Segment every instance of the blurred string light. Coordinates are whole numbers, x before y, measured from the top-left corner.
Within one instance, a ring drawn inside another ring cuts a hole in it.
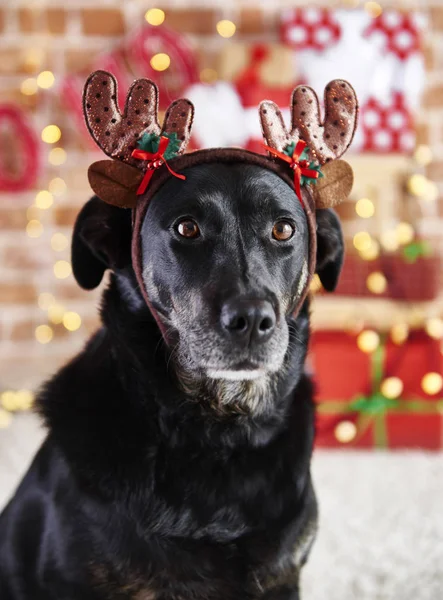
[[[39,325],[35,330],[35,337],[38,342],[42,344],[46,344],[50,342],[52,340],[53,336],[53,331],[51,327],[45,324],[41,325]]]
[[[23,95],[30,96],[36,94],[38,90],[37,80],[34,78],[27,78],[21,83],[20,90]]]
[[[61,178],[60,177],[56,177],[49,182],[48,188],[51,193],[56,196],[60,196],[64,194],[67,188],[65,181]]]
[[[46,143],[51,144],[55,143],[59,141],[61,137],[61,132],[60,128],[56,125],[47,125],[42,131],[41,136],[42,140]]]
[[[351,421],[342,421],[337,424],[334,430],[334,434],[337,440],[342,443],[349,443],[354,440],[357,434],[357,428],[355,424]]]
[[[370,199],[366,198],[362,198],[357,201],[355,206],[355,210],[358,216],[362,218],[368,218],[372,217],[375,213],[375,208],[373,203]]]
[[[158,8],[150,8],[145,14],[145,19],[150,25],[154,26],[158,26],[162,24],[165,20],[165,12],[162,10]]]
[[[432,151],[430,147],[425,145],[418,145],[414,153],[414,157],[417,163],[423,166],[425,166],[431,163],[433,156]]]
[[[0,399],[2,407],[7,411],[11,412],[29,410],[33,404],[34,398],[33,393],[29,390],[25,389],[15,391],[11,390],[6,390],[1,394]]]
[[[421,386],[424,392],[429,395],[434,395],[438,393],[442,390],[443,386],[443,378],[441,374],[436,372],[429,372],[422,378],[421,382]]]
[[[387,230],[382,232],[380,236],[380,242],[384,250],[390,252],[394,252],[399,248],[399,244],[396,230]]]
[[[392,399],[396,399],[402,394],[404,386],[402,381],[397,377],[388,377],[381,382],[380,389],[381,393],[387,398]]]
[[[375,240],[371,238],[371,243],[368,247],[364,247],[364,249],[359,251],[360,257],[364,260],[371,261],[377,259],[380,254],[380,248],[379,243]]]
[[[220,20],[216,25],[216,29],[219,35],[224,38],[229,38],[231,37],[235,34],[236,30],[236,26],[232,21],[228,20]]]
[[[37,238],[41,236],[43,232],[43,226],[41,222],[35,219],[31,219],[28,223],[26,227],[26,232],[29,237],[33,238]]]
[[[47,89],[51,88],[54,84],[55,83],[55,79],[54,74],[50,71],[42,71],[37,77],[37,86],[43,89]]]
[[[412,175],[408,180],[407,186],[410,193],[426,201],[431,202],[435,201],[438,198],[439,194],[437,185],[422,174],[417,173]]]
[[[69,245],[69,241],[68,239],[64,234],[60,233],[54,233],[51,239],[51,246],[53,250],[57,252],[61,252],[65,250]]]
[[[54,201],[53,196],[49,191],[45,190],[42,190],[37,193],[35,200],[35,206],[40,209],[44,210],[48,209],[52,206]]]
[[[397,240],[400,245],[405,245],[410,243],[413,241],[415,234],[414,230],[411,224],[404,222],[400,222],[396,227],[396,232]]]
[[[55,277],[59,279],[64,279],[70,276],[72,272],[72,268],[70,263],[68,261],[64,260],[58,260],[55,264],[53,269]]]
[[[371,353],[375,351],[379,345],[380,341],[380,337],[375,331],[371,330],[364,330],[358,335],[357,340],[357,345],[359,349],[363,352],[367,353]]]
[[[369,1],[365,3],[364,7],[366,11],[372,18],[376,18],[380,16],[382,14],[383,10],[382,6],[377,2],[373,1]]]
[[[39,294],[38,300],[38,304],[39,308],[46,311],[55,302],[55,298],[54,297],[51,293],[44,292]]]
[[[164,71],[168,69],[170,65],[171,61],[169,55],[165,53],[158,53],[153,56],[150,60],[150,64],[153,69],[157,71]]]
[[[409,333],[409,326],[405,323],[397,323],[391,328],[390,335],[393,342],[397,345],[401,345],[407,340]]]
[[[425,324],[425,329],[428,335],[434,339],[443,339],[443,319],[436,317],[427,320]]]
[[[364,232],[359,232],[354,235],[353,240],[353,244],[355,248],[359,251],[364,251],[370,248],[372,243],[372,239],[369,233],[362,231]]]
[[[81,325],[81,318],[79,314],[75,312],[69,311],[64,314],[63,319],[63,324],[66,329],[71,332],[75,331],[79,329]]]
[[[54,324],[58,324],[62,323],[65,312],[64,307],[60,303],[54,302],[49,307],[47,311],[48,315],[48,319]]]
[[[54,166],[59,166],[65,163],[67,158],[67,156],[66,151],[62,148],[58,147],[52,149],[49,154],[49,162]]]
[[[216,70],[211,68],[205,68],[201,70],[200,74],[200,78],[201,82],[209,84],[214,83],[218,78],[218,74]]]
[[[372,273],[367,277],[366,284],[369,291],[375,294],[382,294],[386,291],[387,287],[387,281],[383,273],[377,271]]]

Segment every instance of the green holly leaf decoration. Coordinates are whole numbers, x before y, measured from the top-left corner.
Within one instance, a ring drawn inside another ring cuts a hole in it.
[[[425,241],[415,241],[403,247],[403,255],[405,260],[410,263],[415,263],[418,258],[425,257],[432,255],[432,250],[429,244]]]
[[[360,413],[371,414],[383,414],[392,408],[396,408],[399,404],[399,400],[387,398],[380,392],[376,392],[369,396],[360,396],[350,403],[349,409]]]
[[[293,154],[296,146],[296,142],[294,141],[287,145],[283,151],[283,153],[288,155],[288,156],[292,157]],[[309,158],[309,148],[306,146],[300,156],[300,160],[308,160]]]
[[[316,184],[318,180],[318,179],[323,177],[323,173],[321,171],[321,167],[314,162],[312,160],[309,165],[309,169],[316,171],[318,174],[318,178],[310,177],[308,177],[304,175],[301,176],[301,185],[312,184]]]
[[[137,143],[138,148],[147,152],[154,153],[158,151],[161,136],[153,133],[145,133]],[[180,142],[175,132],[171,133],[164,133],[163,136],[169,138],[169,143],[164,155],[165,159],[169,160],[175,157],[179,153],[180,147]]]
[[[314,170],[319,173],[317,178],[312,177],[308,177],[304,175],[301,176],[301,180],[300,182],[302,186],[309,184],[316,184],[319,178],[323,177],[320,165],[317,165],[314,161],[310,161],[309,164],[309,169]],[[284,148],[283,153],[291,157],[292,157],[297,143],[293,141]],[[309,161],[309,148],[306,146],[302,152],[300,156],[299,161]]]

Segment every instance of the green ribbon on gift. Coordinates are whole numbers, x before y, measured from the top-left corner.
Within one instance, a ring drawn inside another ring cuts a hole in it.
[[[406,261],[410,263],[414,263],[420,258],[424,258],[428,257],[432,255],[432,249],[428,242],[421,240],[423,241],[415,241],[408,244],[404,246],[402,250],[403,256]]]
[[[351,402],[341,401],[322,402],[318,404],[317,409],[320,414],[341,415],[348,413],[359,413],[356,423],[357,431],[356,441],[364,434],[371,425],[373,426],[375,448],[388,448],[388,436],[386,418],[387,413],[412,414],[434,414],[443,413],[443,399],[433,402],[422,400],[408,400],[388,398],[380,392],[380,386],[384,376],[383,368],[385,356],[385,340],[382,340],[377,348],[371,355],[371,382],[372,392],[368,395],[360,395]]]

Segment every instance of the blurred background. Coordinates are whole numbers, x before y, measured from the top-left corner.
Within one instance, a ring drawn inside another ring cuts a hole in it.
[[[318,381],[317,447],[314,468],[323,508],[320,540],[306,571],[306,598],[436,600],[443,588],[443,527],[437,506],[443,502],[442,461],[443,425],[443,297],[441,259],[443,243],[443,0],[356,1],[240,0],[124,0],[4,0],[0,5],[0,470],[0,503],[8,496],[43,434],[29,412],[37,386],[75,353],[98,326],[97,309],[101,289],[85,293],[76,284],[70,271],[70,235],[76,215],[90,196],[86,167],[100,156],[87,133],[81,114],[81,90],[86,75],[98,68],[109,70],[118,78],[122,99],[134,77],[152,77],[160,87],[161,111],[176,97],[184,94],[196,104],[196,118],[191,148],[235,145],[261,152],[257,104],[267,98],[280,104],[287,119],[291,90],[300,83],[313,86],[320,95],[331,78],[347,78],[355,87],[361,103],[360,124],[349,161],[355,170],[355,188],[349,200],[339,207],[348,251],[340,286],[334,295],[324,295],[319,281],[313,281],[313,335],[310,362]]]

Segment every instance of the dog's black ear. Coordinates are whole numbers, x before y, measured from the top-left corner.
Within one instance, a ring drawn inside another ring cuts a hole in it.
[[[71,254],[73,273],[79,285],[83,288],[89,290],[96,288],[100,283],[106,269],[116,270],[124,267],[131,262],[131,210],[118,208],[101,201],[98,197],[93,197],[83,208],[77,217],[73,232]]]
[[[332,209],[322,209],[316,211],[317,231],[317,256],[316,271],[325,290],[332,291],[336,288],[343,263],[344,253],[344,244],[341,226],[339,219],[336,214]]]

